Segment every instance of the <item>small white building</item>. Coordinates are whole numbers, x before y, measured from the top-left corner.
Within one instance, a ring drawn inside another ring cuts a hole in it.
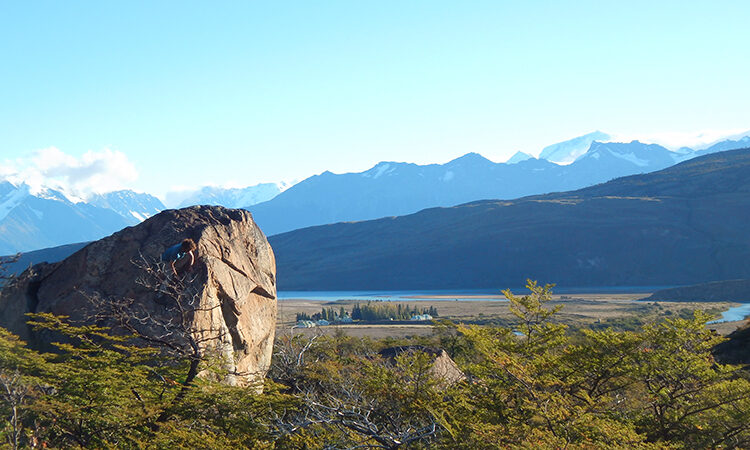
[[[348,323],[353,323],[353,319],[349,316],[345,316],[338,319],[337,318],[337,322],[341,323],[345,323],[350,324]]]
[[[410,321],[429,321],[434,320],[432,316],[428,314],[423,314],[419,315],[415,315],[411,317]]]
[[[296,323],[295,328],[308,328],[317,327],[316,323],[310,320],[301,320]]]

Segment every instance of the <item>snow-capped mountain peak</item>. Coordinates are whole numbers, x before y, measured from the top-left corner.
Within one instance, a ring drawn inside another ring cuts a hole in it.
[[[506,164],[516,164],[523,161],[534,158],[533,157],[533,156],[529,154],[519,151],[517,151],[513,156],[506,161]]]
[[[116,212],[128,220],[133,221],[140,222],[152,216],[165,209],[165,207],[159,199],[148,194],[139,193],[129,190],[121,190],[103,194],[97,194],[91,197],[88,203],[92,205],[112,210]]]
[[[179,203],[178,207],[186,207],[200,204],[213,205],[219,205],[231,208],[240,208],[257,204],[272,199],[283,190],[280,184],[276,183],[262,183],[257,185],[240,188],[226,188],[215,186],[205,186],[194,192]]]
[[[376,179],[393,172],[396,170],[397,164],[390,162],[380,162],[370,169],[362,173],[362,177]]]
[[[31,188],[30,193],[36,197],[44,199],[60,201],[68,203],[85,203],[84,199],[74,195],[66,193],[64,191],[51,188],[47,187],[43,187],[35,190]]]
[[[639,168],[648,168],[654,170],[667,167],[675,162],[675,153],[657,144],[647,144],[636,140],[626,143],[604,142],[593,141],[587,152],[579,157],[576,161],[605,160],[613,161],[609,164],[618,164],[616,160],[634,165]]]
[[[11,211],[22,203],[24,199],[30,195],[28,185],[16,186],[8,181],[0,182],[0,221],[2,221]]]
[[[61,192],[51,188],[34,188],[24,182],[18,185],[8,182],[0,182],[0,230],[0,255],[101,238],[126,226],[140,222],[131,215],[128,219],[111,209],[97,206],[81,201],[73,202]]]
[[[545,159],[551,162],[565,165],[571,163],[587,152],[594,141],[607,141],[612,137],[608,134],[597,130],[593,132],[565,141],[545,147],[540,154],[539,159]]]

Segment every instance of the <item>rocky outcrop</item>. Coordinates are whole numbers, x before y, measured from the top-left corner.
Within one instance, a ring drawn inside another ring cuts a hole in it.
[[[144,335],[166,332],[165,324],[178,322],[176,315],[186,320],[184,330],[203,352],[215,351],[224,356],[231,383],[246,384],[265,374],[270,363],[276,319],[276,287],[274,254],[267,240],[248,212],[217,207],[198,206],[179,210],[167,210],[133,227],[126,228],[108,237],[90,244],[61,262],[34,266],[5,289],[0,299],[0,324],[36,346],[43,346],[46,339],[26,326],[24,313],[45,312],[69,316],[71,321],[109,326],[116,331],[123,331],[121,318],[108,312],[113,311],[139,318],[131,323]],[[184,276],[179,291],[170,291],[167,299],[158,287],[167,272],[159,259],[165,248],[190,237],[197,243],[196,262]],[[178,295],[188,298],[189,308],[180,312],[174,303]]]
[[[444,349],[424,346],[420,345],[403,346],[389,347],[381,350],[378,354],[390,364],[395,364],[396,358],[402,355],[408,355],[423,354],[428,356],[431,363],[431,367],[428,371],[429,375],[435,379],[439,385],[448,386],[466,380],[466,376],[464,374]]]
[[[750,368],[750,320],[746,320],[743,325],[729,335],[727,340],[717,345],[712,351],[717,361],[723,364],[739,364]]]

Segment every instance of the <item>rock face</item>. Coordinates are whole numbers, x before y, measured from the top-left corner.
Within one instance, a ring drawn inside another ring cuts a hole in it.
[[[734,331],[728,336],[728,340],[717,345],[713,350],[713,354],[720,363],[725,364],[740,364],[750,368],[750,321],[746,320],[743,326]]]
[[[25,312],[46,312],[69,316],[72,322],[93,322],[118,329],[118,321],[101,312],[113,304],[126,305],[126,312],[138,317],[150,317],[154,320],[142,322],[139,330],[144,334],[158,332],[156,324],[168,323],[177,312],[158,290],[158,280],[164,278],[164,264],[159,262],[160,255],[166,248],[191,237],[197,244],[196,262],[184,277],[183,289],[190,292],[192,308],[187,316],[186,332],[205,351],[213,350],[221,353],[227,363],[229,383],[246,384],[265,374],[270,363],[276,320],[276,283],[274,254],[267,240],[248,211],[204,206],[198,206],[179,210],[167,210],[134,227],[126,228],[108,237],[90,244],[61,262],[36,266],[19,277],[0,297],[0,324],[36,346],[44,346],[44,338],[25,325]],[[148,283],[149,273],[156,282]]]
[[[380,350],[379,355],[392,365],[397,357],[404,354],[410,355],[419,354],[426,354],[430,358],[432,365],[429,370],[429,373],[440,385],[447,386],[466,380],[465,375],[444,349],[419,345],[390,347]]]

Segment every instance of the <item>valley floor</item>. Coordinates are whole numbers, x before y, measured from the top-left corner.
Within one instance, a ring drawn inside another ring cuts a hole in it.
[[[695,309],[704,310],[717,317],[724,311],[739,304],[728,302],[654,302],[641,300],[651,294],[640,292],[636,293],[605,293],[565,294],[553,295],[553,305],[563,304],[562,310],[555,315],[557,321],[574,327],[585,326],[596,328],[612,327],[618,329],[632,329],[640,324],[668,317],[690,316]],[[515,319],[508,308],[508,303],[499,296],[476,295],[468,294],[459,297],[472,300],[453,300],[453,295],[418,295],[407,301],[395,302],[415,306],[419,309],[434,307],[439,311],[439,319],[448,319],[454,322],[483,324],[512,325]],[[356,337],[366,336],[374,338],[416,336],[432,334],[432,325],[428,322],[409,324],[400,322],[392,324],[385,323],[369,324],[339,324],[308,329],[295,328],[295,332],[314,333],[343,333]],[[278,302],[277,332],[289,331],[295,324],[297,312],[310,315],[320,312],[322,308],[332,307],[336,310],[343,306],[349,312],[356,300],[330,301],[303,299],[283,299]],[[711,328],[723,335],[729,334],[741,325],[743,321],[710,324]]]

